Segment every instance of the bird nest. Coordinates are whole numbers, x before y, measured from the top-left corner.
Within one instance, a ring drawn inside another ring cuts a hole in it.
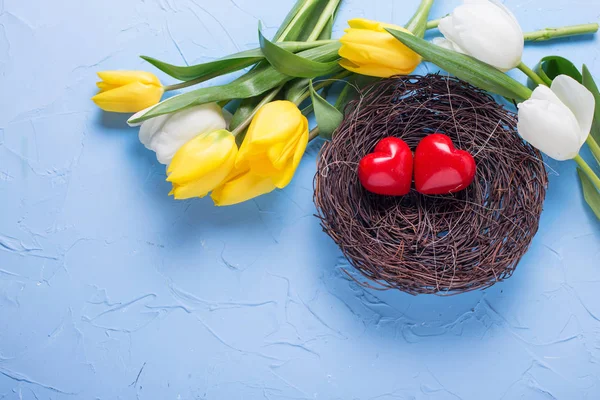
[[[315,202],[324,231],[337,243],[351,264],[368,279],[363,285],[381,289],[397,289],[412,294],[428,294],[451,295],[489,287],[511,276],[537,232],[547,185],[547,175],[540,153],[521,139],[517,133],[515,114],[507,110],[486,93],[460,80],[436,75],[393,78],[380,81],[363,90],[359,99],[349,104],[345,119],[330,142],[325,144],[320,155],[315,180]],[[447,134],[458,148],[469,151],[477,162],[477,173],[473,184],[464,191],[452,195],[432,196],[420,194],[413,189],[408,195],[401,197],[380,196],[366,191],[358,180],[357,169],[360,159],[370,153],[382,138],[390,136],[401,138],[414,150],[422,137],[435,132]]]

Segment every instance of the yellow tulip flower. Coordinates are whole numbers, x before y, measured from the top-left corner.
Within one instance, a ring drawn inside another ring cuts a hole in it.
[[[103,110],[111,112],[124,113],[134,113],[143,110],[156,104],[160,101],[164,92],[164,88],[158,78],[151,73],[142,71],[105,71],[97,73],[101,80],[97,85],[100,91],[97,95],[92,98],[95,104]]]
[[[211,196],[216,205],[221,206],[237,204],[270,192],[277,188],[282,189],[290,183],[303,155],[308,143],[308,121],[295,104],[288,101],[275,101],[263,106],[254,117],[239,151],[234,170],[225,183],[214,190]]]
[[[341,66],[350,71],[363,75],[386,78],[396,75],[407,75],[413,72],[422,60],[420,56],[389,34],[384,28],[389,28],[411,33],[403,27],[364,19],[355,19],[348,21],[350,28],[346,30],[346,34],[340,39],[342,45],[338,54],[343,58],[340,62]]]
[[[181,200],[197,197],[202,198],[219,185],[229,176],[234,167],[238,149],[233,135],[224,129],[212,132],[201,134],[183,145],[176,153],[167,169],[168,181],[172,183],[173,189],[171,193],[176,199]]]

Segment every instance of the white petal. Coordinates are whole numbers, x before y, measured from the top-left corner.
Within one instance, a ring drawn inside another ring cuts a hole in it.
[[[560,75],[554,79],[551,88],[561,101],[572,111],[576,118],[580,127],[580,141],[582,145],[588,138],[593,122],[595,107],[595,100],[593,95],[588,89],[571,77],[564,75]]]
[[[563,104],[558,104],[549,100],[531,99],[523,103],[519,104],[519,119],[518,126],[519,134],[529,143],[550,157],[560,161],[574,158],[578,154],[581,147],[579,139],[579,126],[575,117],[571,111]]]
[[[519,64],[522,57],[524,46],[523,32],[515,18],[505,7],[494,4],[488,1],[471,1],[456,8],[451,15],[442,19],[439,28],[445,37],[460,47],[465,53],[504,71],[510,70]]]
[[[532,100],[546,100],[559,106],[564,105],[557,95],[548,87],[543,85],[541,85],[536,87],[532,94],[530,98]]]
[[[445,38],[439,37],[437,37],[431,40],[433,44],[443,48],[448,49],[446,50],[458,51],[455,46],[454,43],[449,40]]]
[[[170,116],[167,114],[146,120],[141,123],[139,134],[139,141],[143,144],[148,148],[152,150],[150,146],[152,141],[152,137],[160,131]]]
[[[161,129],[159,133],[152,136],[150,148],[156,152],[159,162],[168,165],[178,149],[190,140],[201,134],[222,129],[226,129],[227,125],[221,109],[216,103],[211,103],[190,108],[171,115]]]

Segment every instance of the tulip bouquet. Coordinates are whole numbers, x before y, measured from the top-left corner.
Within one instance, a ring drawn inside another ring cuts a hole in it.
[[[434,0],[422,0],[415,14],[404,27],[362,19],[351,19],[345,34],[338,40],[331,39],[334,20],[342,0],[298,0],[271,41],[258,29],[259,48],[241,52],[211,62],[190,66],[177,66],[149,57],[141,57],[163,72],[181,82],[164,87],[154,74],[137,71],[109,71],[100,73],[99,92],[92,100],[103,110],[111,112],[135,113],[128,121],[131,126],[140,126],[139,139],[149,149],[155,151],[159,162],[167,166],[167,180],[173,184],[171,194],[178,200],[210,195],[216,205],[223,206],[243,202],[289,184],[309,142],[318,137],[329,139],[343,119],[343,110],[355,93],[353,89],[374,79],[411,74],[423,59],[434,62],[447,71],[475,85],[508,98],[527,101],[520,105],[521,133],[524,138],[558,159],[575,158],[583,169],[588,194],[600,187],[600,182],[577,154],[584,140],[594,147],[595,141],[587,139],[592,117],[594,96],[580,88],[578,80],[589,88],[594,85],[588,73],[574,79],[558,77],[569,62],[556,58],[544,59],[535,72],[521,62],[524,43],[598,31],[598,25],[594,24],[543,30],[524,34],[516,20],[505,7],[487,0],[465,0],[466,4],[441,20],[427,21]],[[250,68],[245,74],[225,85],[197,88],[160,101],[165,92],[178,91],[245,68]],[[538,87],[533,91],[513,80],[502,72],[516,67],[525,72]],[[334,106],[325,100],[328,88],[337,81],[346,83]],[[539,139],[539,126],[536,121],[547,114],[553,116],[555,122],[544,122],[552,139]],[[445,37],[432,44],[423,40],[426,30],[439,28]],[[318,126],[310,131],[306,116],[314,112]],[[491,50],[482,44],[490,40],[498,45]],[[594,127],[600,132],[600,115]],[[545,87],[555,78],[551,89]],[[600,158],[597,144],[595,154]],[[600,98],[596,88],[594,95]]]

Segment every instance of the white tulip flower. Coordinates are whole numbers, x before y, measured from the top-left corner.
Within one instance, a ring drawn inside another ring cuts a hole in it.
[[[551,88],[544,86],[538,86],[529,100],[519,104],[519,115],[518,130],[523,139],[553,159],[561,161],[575,158],[586,141],[589,135],[594,117],[595,101],[594,97],[590,91],[571,77],[564,75],[560,75],[554,79]]]
[[[464,4],[458,7],[449,15],[441,19],[439,28],[445,39],[439,38],[435,39],[434,43],[441,46],[473,57],[505,72],[518,66],[521,62],[524,49],[524,34],[516,18],[504,5],[493,0],[464,0]]]
[[[185,144],[197,136],[206,133],[226,129],[228,124],[225,117],[222,109],[215,103],[209,103],[183,110],[172,114],[168,114],[149,119],[143,122],[140,127],[139,138],[140,142],[148,148],[156,153],[158,161],[165,165],[169,164],[177,151]],[[134,119],[139,115],[143,114],[148,110],[143,110],[129,119]]]

